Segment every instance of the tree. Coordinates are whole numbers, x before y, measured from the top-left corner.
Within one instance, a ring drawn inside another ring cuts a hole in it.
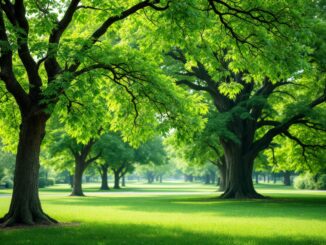
[[[151,85],[163,83],[151,78],[128,64],[131,59],[120,56],[119,43],[120,37],[116,34],[121,26],[116,27],[130,16],[146,8],[156,11],[166,10],[168,6],[159,5],[159,1],[129,1],[122,4],[114,1],[109,4],[99,2],[95,8],[93,1],[85,1],[83,6],[80,0],[62,1],[58,2],[48,1],[29,1],[17,0],[13,2],[5,0],[0,2],[0,66],[1,90],[9,92],[11,105],[16,105],[16,118],[20,121],[13,194],[9,211],[0,221],[4,227],[19,224],[48,224],[57,223],[54,219],[45,214],[42,209],[38,193],[38,182],[39,159],[41,144],[45,134],[46,123],[52,115],[65,113],[64,108],[68,111],[79,102],[68,96],[87,91],[90,97],[100,91],[104,91],[103,86],[99,81],[108,80],[124,90],[129,104],[128,108],[133,108],[136,99],[135,91],[128,88],[128,84],[138,81],[152,81]],[[137,96],[142,95],[141,89],[145,90],[145,94],[151,94],[148,86],[142,84],[138,86]],[[160,92],[161,96],[166,91],[171,91],[171,87],[162,85]],[[153,102],[153,106],[163,110],[163,106]],[[106,56],[102,54],[104,50],[111,55]],[[110,29],[111,39],[106,35]],[[93,18],[91,26],[88,18]],[[123,110],[115,105],[115,110]],[[174,98],[169,95],[164,98]]]
[[[108,168],[112,170],[114,174],[114,188],[119,190],[120,186],[120,179],[127,173],[133,171],[133,164],[135,161],[135,150],[127,143],[123,141],[120,133],[109,132],[109,133],[103,135],[96,146],[96,150],[101,152],[101,159],[100,166],[102,173],[102,182],[102,186],[105,186],[105,181],[103,178],[107,178],[107,172]]]
[[[180,46],[172,48],[168,53],[170,65],[165,70],[170,74],[174,74],[179,85],[188,88],[190,93],[198,93],[207,95],[217,112],[215,120],[221,133],[218,140],[223,148],[227,169],[226,188],[222,198],[263,198],[254,189],[252,181],[253,162],[260,152],[268,148],[275,138],[280,135],[291,139],[304,148],[325,148],[320,137],[318,143],[305,143],[293,133],[292,129],[298,125],[323,132],[325,128],[319,117],[324,114],[323,104],[326,99],[325,82],[320,64],[308,63],[307,45],[313,46],[312,42],[305,40],[300,32],[294,33],[287,27],[299,24],[290,19],[294,16],[301,22],[297,15],[301,10],[302,5],[297,5],[295,9],[296,13],[289,12],[284,15],[285,19],[280,16],[276,18],[271,12],[266,12],[267,15],[271,14],[269,23],[264,23],[264,17],[247,22],[258,21],[258,24],[251,28],[244,28],[243,32],[247,38],[242,38],[235,32],[237,20],[243,14],[250,18],[250,14],[253,10],[245,4],[238,3],[243,12],[238,13],[236,8],[232,11],[226,11],[234,21],[234,29],[226,23],[222,23],[232,38],[223,35],[217,26],[207,18],[205,28],[199,27],[196,35],[196,25],[189,17],[179,23],[184,31],[178,38],[188,37],[189,42],[176,44]],[[214,6],[210,6],[219,17],[223,16],[219,10],[215,11]],[[313,18],[311,16],[304,20],[308,26]],[[188,32],[191,25],[195,28],[191,31],[192,35]],[[215,4],[224,4],[216,1],[209,1]],[[275,26],[267,29],[266,24]],[[280,6],[270,6],[274,10]],[[312,96],[303,98],[303,94]],[[255,34],[251,33],[255,29]]]
[[[48,139],[49,156],[48,157],[52,158],[56,157],[56,166],[63,164],[63,168],[67,170],[69,164],[73,163],[73,180],[72,191],[71,196],[84,196],[82,188],[82,179],[84,171],[101,156],[101,152],[96,152],[92,149],[96,143],[96,135],[85,143],[78,143],[76,139],[73,138],[65,133],[61,131],[53,131],[51,135],[51,139]],[[64,161],[60,161],[62,157],[66,159]],[[73,159],[72,161],[69,159]]]
[[[110,188],[109,189],[108,178],[108,174],[109,164],[101,161],[98,165],[97,167],[101,177],[101,185],[100,189],[103,190],[109,190]]]

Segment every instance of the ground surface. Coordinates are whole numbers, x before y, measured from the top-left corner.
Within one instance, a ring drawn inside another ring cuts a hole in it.
[[[65,186],[56,186],[41,190],[41,196],[44,210],[59,221],[72,224],[55,227],[26,228],[10,230],[0,230],[0,244],[137,244],[238,244],[326,244],[326,192],[306,191],[297,191],[290,188],[274,185],[262,185],[256,186],[259,192],[272,197],[266,200],[240,201],[217,200],[218,193],[214,191],[217,187],[197,184],[169,183],[148,185],[135,183],[123,190],[108,192],[99,192],[97,185],[85,185],[86,198],[68,197],[69,189]],[[0,190],[0,215],[4,214],[8,209],[10,198],[10,191]]]

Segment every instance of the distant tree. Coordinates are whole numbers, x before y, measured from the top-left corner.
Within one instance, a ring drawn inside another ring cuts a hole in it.
[[[70,168],[65,164],[69,164],[73,163],[74,168],[73,175],[73,180],[72,191],[71,196],[84,196],[82,188],[82,180],[83,174],[89,165],[95,162],[100,156],[102,152],[94,152],[93,147],[97,140],[94,138],[89,139],[86,143],[78,143],[76,139],[73,138],[65,133],[61,131],[53,132],[49,143],[51,144],[50,151],[50,157],[58,157],[57,160],[63,157],[73,160],[64,160],[63,162],[57,161],[58,165],[64,164],[64,168]]]
[[[141,165],[145,166],[141,167],[141,171],[146,177],[148,181],[148,183],[153,183],[157,174],[163,175],[163,173],[162,172],[158,173],[158,167],[163,166],[168,163],[167,160],[167,154],[165,150],[165,148],[163,144],[162,138],[157,136],[153,139],[148,141],[141,145],[140,146],[135,152],[135,161]]]
[[[100,156],[99,166],[102,179],[102,187],[105,188],[107,187],[107,173],[108,169],[112,170],[114,177],[114,188],[119,190],[120,186],[120,179],[127,173],[133,171],[133,165],[135,162],[135,150],[128,143],[124,142],[122,138],[120,133],[109,132],[109,133],[103,135],[98,142],[95,148],[97,151],[101,152],[101,158]]]
[[[3,146],[0,141],[0,184],[3,184],[6,188],[10,188],[12,187],[13,179],[14,166],[15,160],[15,156],[11,153],[5,150],[4,146]]]

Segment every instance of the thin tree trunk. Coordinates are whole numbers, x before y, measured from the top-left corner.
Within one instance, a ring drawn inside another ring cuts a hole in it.
[[[257,171],[255,174],[255,183],[258,184],[259,184],[259,174]]]
[[[114,171],[114,189],[120,189],[120,179],[119,172],[118,171]]]
[[[71,195],[72,196],[84,196],[82,188],[82,180],[84,169],[84,165],[81,161],[75,163],[75,169],[74,180],[73,189]]]
[[[194,178],[192,174],[190,174],[189,177],[189,182],[193,182]]]
[[[38,191],[38,186],[39,170],[40,166],[39,161],[40,149],[41,143],[45,134],[45,128],[47,117],[41,113],[36,116],[31,116],[27,118],[22,118],[22,123],[20,127],[19,141],[18,145],[14,177],[14,184],[12,197],[9,211],[0,221],[2,227],[18,225],[51,224],[58,223],[43,212],[40,201]]]
[[[205,174],[204,178],[205,180],[204,184],[205,183],[206,184],[210,184],[210,175],[209,174]]]
[[[122,176],[121,186],[124,187],[126,186],[125,177],[125,175]]]
[[[161,174],[159,177],[159,182],[162,183],[163,181],[163,176]]]
[[[110,189],[108,183],[108,166],[104,165],[101,165],[101,188],[99,189],[104,190],[108,190]]]
[[[226,185],[226,166],[225,161],[222,161],[221,164],[218,165],[219,171],[219,191],[225,191]]]
[[[284,185],[287,186],[291,186],[291,177],[290,179],[291,175],[291,172],[289,171],[284,171]]]
[[[227,177],[226,188],[224,192],[221,196],[221,198],[230,199],[235,198],[233,199],[252,198],[263,198],[263,196],[257,193],[254,188],[252,178],[253,164],[254,156],[245,158],[241,156],[241,146],[235,143],[229,143],[231,142],[225,143],[225,141],[223,145],[227,169]]]
[[[213,184],[215,184],[216,180],[216,173],[212,172],[210,176],[211,182]]]
[[[73,188],[73,183],[74,175],[69,174],[71,175],[69,175],[69,180],[71,188]]]

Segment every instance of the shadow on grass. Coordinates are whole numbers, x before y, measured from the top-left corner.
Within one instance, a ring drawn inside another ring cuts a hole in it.
[[[194,244],[198,245],[209,244],[262,244],[266,245],[273,244],[300,244],[305,245],[322,244],[326,241],[322,238],[306,236],[297,236],[293,237],[287,236],[276,236],[266,237],[256,236],[230,235],[225,234],[201,232],[187,231],[183,229],[148,225],[132,224],[97,224],[95,223],[82,225],[78,227],[56,227],[0,231],[0,244],[90,244],[130,244],[134,245],[141,244],[151,244],[159,245],[176,244],[180,245],[185,244]]]
[[[208,213],[211,215],[230,217],[242,217],[246,218],[251,217],[258,217],[262,218],[273,217],[283,217],[301,219],[317,220],[324,221],[326,218],[326,198],[318,197],[297,197],[275,198],[260,200],[222,200],[217,198],[201,197],[185,197],[180,196],[171,198],[171,196],[152,196],[132,197],[128,196],[118,197],[114,196],[106,197],[98,197],[54,199],[47,200],[47,203],[55,205],[84,206],[108,206],[131,211],[138,212],[181,213]]]

